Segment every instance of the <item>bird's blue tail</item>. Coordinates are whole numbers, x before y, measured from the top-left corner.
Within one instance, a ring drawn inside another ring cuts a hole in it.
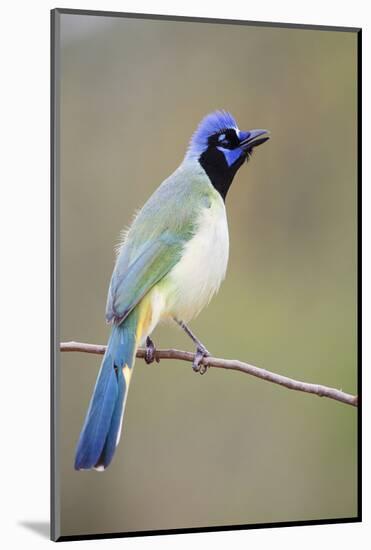
[[[137,348],[138,335],[138,313],[135,308],[130,315],[119,325],[114,325],[110,337],[84,423],[76,449],[75,464],[75,470],[92,469],[104,470],[110,464],[120,437],[121,427],[126,399]]]

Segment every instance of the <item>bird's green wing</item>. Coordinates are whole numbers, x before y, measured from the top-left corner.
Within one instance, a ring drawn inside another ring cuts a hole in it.
[[[197,230],[198,221],[203,209],[210,207],[212,198],[216,192],[202,174],[192,172],[185,174],[183,169],[179,169],[160,185],[136,216],[127,234],[114,268],[109,291],[106,312],[106,317],[108,321],[122,322],[132,310],[156,283],[160,281],[176,264],[182,255],[185,244],[191,239]]]
[[[115,320],[115,322],[120,323],[125,319],[130,312],[156,283],[166,275],[179,260],[186,240],[168,232],[164,232],[162,235],[146,243],[134,261],[128,265],[124,254],[121,259],[119,258],[112,276],[108,297],[106,316],[108,321]]]

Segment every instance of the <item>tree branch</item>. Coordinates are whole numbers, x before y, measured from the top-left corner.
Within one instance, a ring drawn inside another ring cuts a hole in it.
[[[202,364],[208,367],[220,368],[239,371],[256,377],[285,387],[294,390],[314,394],[321,397],[325,397],[350,405],[358,407],[358,397],[330,387],[295,380],[237,360],[228,360],[209,356],[203,358]],[[80,352],[104,355],[107,346],[75,342],[60,343],[60,351],[67,352]],[[172,359],[193,362],[195,354],[190,352],[173,349],[159,349],[155,351],[155,356],[157,363],[162,359]],[[145,349],[139,348],[136,355],[139,358],[144,358],[145,354]]]
[[[292,390],[301,391],[307,393],[312,393],[321,397],[327,397],[354,407],[358,407],[358,397],[337,389],[292,379],[249,364],[235,359],[222,359],[210,356],[202,358],[202,364],[208,367],[214,367],[218,369],[223,369],[236,370],[279,385]],[[107,347],[97,344],[85,344],[81,342],[62,342],[60,345],[60,351],[79,351],[85,353],[92,353],[98,355],[103,355]],[[157,349],[155,355],[156,360],[159,364],[160,359],[175,359],[192,363],[196,354],[187,351],[183,351],[176,349]],[[145,355],[145,351],[142,347],[137,350],[137,357],[143,359]]]

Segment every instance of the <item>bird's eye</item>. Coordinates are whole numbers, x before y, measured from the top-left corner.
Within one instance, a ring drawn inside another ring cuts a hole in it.
[[[225,146],[229,145],[230,142],[228,138],[226,138],[226,134],[222,133],[218,138],[218,143],[221,145]]]

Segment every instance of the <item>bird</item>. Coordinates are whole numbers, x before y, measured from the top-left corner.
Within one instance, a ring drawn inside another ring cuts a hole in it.
[[[111,326],[111,332],[77,445],[74,469],[104,471],[111,463],[120,438],[127,395],[134,365],[137,348],[146,343],[145,359],[148,364],[154,361],[156,350],[150,336],[159,322],[171,319],[187,333],[196,347],[193,370],[204,374],[206,370],[202,360],[210,353],[187,325],[209,302],[218,289],[226,274],[229,252],[229,237],[225,203],[227,194],[239,168],[251,159],[253,150],[270,139],[270,132],[262,129],[243,131],[239,129],[234,118],[228,111],[218,110],[206,115],[200,122],[191,138],[183,160],[179,166],[155,191],[135,216],[120,243],[109,287],[106,308],[106,320]]]

